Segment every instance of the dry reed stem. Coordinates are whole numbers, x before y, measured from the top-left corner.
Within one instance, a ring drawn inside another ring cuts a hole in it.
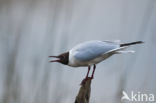
[[[81,87],[80,87],[78,95],[76,96],[75,103],[89,103],[90,96],[91,90],[91,80],[93,79],[89,78],[88,79],[88,80],[84,82],[86,83],[81,84]]]

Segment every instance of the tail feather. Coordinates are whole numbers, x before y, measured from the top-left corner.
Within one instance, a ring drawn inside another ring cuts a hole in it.
[[[143,41],[138,41],[129,43],[120,44],[120,47],[132,45],[139,44],[143,43]]]
[[[132,50],[129,50],[125,51],[117,51],[115,52],[119,54],[128,53],[134,53],[136,52]]]

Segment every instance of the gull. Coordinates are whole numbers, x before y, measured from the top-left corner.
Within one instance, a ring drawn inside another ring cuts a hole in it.
[[[101,62],[106,59],[115,54],[128,53],[132,53],[135,51],[129,50],[124,50],[131,45],[140,44],[144,42],[140,41],[139,41],[127,43],[121,43],[118,41],[107,41],[91,40],[92,41],[87,41],[79,44],[72,48],[72,49],[57,56],[48,56],[51,57],[56,58],[56,60],[52,60],[49,62],[56,62],[73,67],[88,67],[88,71],[86,75],[86,77],[84,81],[88,79],[90,77],[88,77],[90,70],[91,66],[93,66],[93,71],[91,77],[92,80],[94,77],[94,73],[96,68],[96,64],[100,63]]]

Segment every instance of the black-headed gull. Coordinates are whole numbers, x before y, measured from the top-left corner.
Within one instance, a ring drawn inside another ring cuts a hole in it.
[[[48,56],[51,57],[57,58],[57,60],[53,60],[49,62],[55,62],[62,63],[62,64],[74,67],[88,66],[88,71],[86,77],[87,80],[89,73],[91,65],[92,67],[93,65],[93,70],[91,78],[93,78],[96,66],[96,64],[97,64],[109,57],[113,55],[113,54],[117,54],[124,53],[135,52],[133,51],[125,51],[124,49],[131,45],[143,43],[142,41],[138,41],[129,43],[124,43],[109,41],[105,41],[91,40],[93,41],[88,41],[80,44],[76,46],[67,52],[61,54],[57,56]]]

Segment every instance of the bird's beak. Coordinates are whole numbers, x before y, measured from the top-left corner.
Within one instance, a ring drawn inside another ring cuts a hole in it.
[[[52,60],[49,62],[60,62],[60,57],[56,56],[49,56],[51,59],[51,57],[55,58],[59,58],[56,60]]]

